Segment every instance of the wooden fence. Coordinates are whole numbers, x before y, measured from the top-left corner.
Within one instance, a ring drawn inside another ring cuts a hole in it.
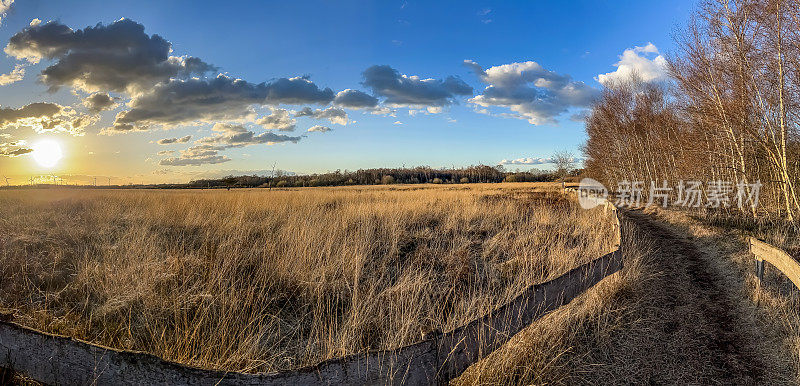
[[[616,208],[609,204],[603,207],[613,212],[616,246],[614,251],[586,264],[580,266],[555,279],[529,287],[511,301],[488,314],[450,332],[435,332],[428,334],[423,341],[393,350],[368,352],[334,359],[296,370],[273,373],[253,374],[207,370],[167,361],[151,354],[109,348],[72,338],[45,333],[7,321],[0,321],[0,366],[47,384],[126,384],[149,385],[162,384],[185,385],[356,385],[400,384],[407,385],[442,384],[458,376],[468,367],[499,347],[524,328],[547,313],[569,302],[604,278],[622,269],[623,263],[619,247],[620,233]]]
[[[749,250],[755,256],[756,262],[756,274],[759,280],[763,280],[764,268],[764,261],[768,262],[779,270],[789,279],[793,282],[796,288],[800,289],[800,264],[794,258],[784,251],[780,249],[753,237],[749,237]]]

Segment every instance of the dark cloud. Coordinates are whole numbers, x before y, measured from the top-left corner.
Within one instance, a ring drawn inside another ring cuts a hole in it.
[[[99,133],[105,135],[110,135],[138,131],[142,131],[147,129],[147,126],[140,129],[133,125],[129,124],[116,123],[112,126],[104,129]]]
[[[217,153],[225,147],[209,145],[197,145],[181,151],[180,157],[171,157],[160,160],[159,164],[163,166],[197,166],[207,164],[217,164],[227,162],[231,160],[229,157],[217,154]]]
[[[5,143],[0,143],[0,156],[14,157],[23,155],[31,152],[34,150],[24,145],[26,141],[17,141],[13,142]]]
[[[482,94],[470,99],[470,102],[485,108],[494,106],[508,108],[517,114],[501,114],[527,120],[532,124],[554,123],[556,117],[574,108],[588,108],[598,96],[600,91],[578,81],[573,81],[569,75],[562,75],[546,69],[537,63],[532,61],[495,66],[485,70],[476,62],[465,59],[464,64],[470,68],[487,85]],[[485,113],[489,110],[480,110]]]
[[[414,107],[418,108],[447,106],[453,104],[457,96],[473,95],[473,89],[459,78],[452,76],[442,79],[424,79],[417,76],[409,76],[401,74],[396,70],[387,65],[376,65],[368,68],[363,72],[363,85],[371,89],[375,94],[385,98],[385,103],[391,106]]]
[[[291,136],[276,134],[272,132],[266,132],[257,134],[240,125],[220,123],[216,123],[212,129],[219,134],[210,137],[202,138],[197,141],[205,144],[214,145],[222,148],[239,147],[258,144],[273,144],[285,142],[297,143],[303,137],[297,136]]]
[[[265,87],[267,94],[264,103],[276,105],[281,104],[301,105],[302,104],[318,104],[325,105],[333,101],[335,97],[335,93],[329,88],[321,89],[306,77],[296,77],[292,78],[281,78],[268,83]]]
[[[109,134],[169,128],[177,126],[225,122],[253,122],[256,117],[254,107],[286,105],[329,105],[338,96],[332,89],[319,87],[306,76],[275,79],[269,82],[253,83],[221,74],[214,77],[206,76],[217,68],[196,57],[171,55],[172,44],[160,35],[146,35],[144,25],[126,19],[121,19],[109,24],[102,24],[75,30],[55,20],[47,23],[36,22],[11,37],[5,49],[7,54],[30,63],[49,61],[49,65],[41,73],[40,80],[53,90],[64,86],[94,93],[82,102],[92,114],[118,106],[108,92],[116,92],[127,101],[128,110],[118,113],[112,126],[103,130],[101,134]],[[294,130],[295,122],[285,110],[276,109],[272,114],[259,120],[264,127],[285,131]],[[373,107],[378,104],[376,99],[358,91],[346,90],[339,97],[341,104],[356,107]],[[341,109],[318,110],[320,119],[346,123],[348,115]],[[252,134],[252,141],[279,142],[300,138],[266,134]],[[16,111],[5,111],[6,115],[23,114]]]
[[[215,122],[254,118],[253,105],[276,104],[326,104],[333,100],[334,94],[329,88],[321,89],[308,79],[304,78],[279,79],[269,83],[254,84],[240,79],[235,79],[221,74],[213,79],[173,79],[166,83],[158,84],[148,92],[137,96],[130,102],[130,110],[118,114],[112,131],[146,130],[153,126],[171,127],[182,124]]]
[[[171,138],[166,138],[158,140],[157,143],[160,145],[164,145],[178,143],[185,143],[192,139],[192,135],[187,135],[187,136]]]
[[[94,113],[98,113],[105,110],[110,110],[116,106],[114,99],[107,93],[102,92],[98,93],[95,93],[86,98],[83,103],[89,110]]]
[[[39,102],[35,102],[20,108],[0,108],[0,130],[7,129],[11,127],[26,127],[31,129],[38,133],[53,132],[62,132],[77,136],[83,135],[85,127],[95,122],[93,118],[76,113],[72,108],[62,106],[53,103]]]
[[[122,19],[107,25],[99,24],[93,27],[76,30],[55,21],[39,24],[33,24],[11,37],[5,51],[8,55],[34,63],[44,59],[56,61],[41,72],[41,80],[52,89],[69,86],[89,91],[116,91],[120,92],[146,88],[172,78],[204,74],[217,69],[195,57],[181,57],[169,56],[172,49],[171,43],[158,35],[146,35],[143,25],[128,19]]]
[[[357,109],[368,108],[375,108],[378,104],[378,99],[370,95],[360,91],[351,89],[346,89],[337,93],[337,94],[333,102],[335,105],[347,108]]]
[[[194,166],[206,164],[215,164],[230,161],[229,157],[218,154],[223,150],[259,144],[266,144],[270,145],[278,143],[289,142],[296,143],[302,138],[276,134],[272,132],[257,134],[240,125],[221,123],[216,123],[212,129],[217,133],[213,136],[199,139],[198,144],[180,152],[180,156],[162,159],[159,164],[163,166]]]
[[[343,109],[332,107],[323,110],[321,109],[312,109],[309,107],[305,107],[296,113],[295,112],[295,117],[310,117],[316,119],[326,119],[333,123],[343,125],[347,125],[348,121],[348,115]]]
[[[18,109],[10,108],[0,108],[0,125],[12,124],[24,119],[31,118],[50,118],[62,112],[62,108],[59,104],[40,102],[35,102]]]
[[[283,131],[294,131],[296,126],[296,121],[292,118],[287,110],[283,109],[273,109],[271,114],[258,119],[255,123],[256,123],[264,127],[265,129]]]

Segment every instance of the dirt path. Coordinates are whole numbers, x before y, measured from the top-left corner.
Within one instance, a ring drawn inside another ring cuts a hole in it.
[[[758,309],[748,292],[746,272],[740,265],[742,249],[734,235],[694,231],[661,220],[655,215],[625,210],[621,216],[623,235],[621,249],[626,266],[618,277],[600,284],[569,306],[552,313],[519,334],[508,344],[477,365],[456,385],[557,384],[619,385],[623,384],[678,385],[794,385],[797,378],[791,359],[796,354],[776,327],[765,323],[763,310]]]
[[[682,236],[667,224],[658,221],[646,214],[634,210],[625,212],[625,218],[637,227],[643,238],[652,242],[653,253],[643,264],[644,273],[651,278],[639,288],[642,308],[646,317],[639,321],[636,330],[619,335],[616,340],[629,350],[633,363],[631,378],[652,383],[691,383],[758,384],[765,382],[764,365],[757,354],[758,332],[749,322],[741,317],[740,302],[725,281],[725,273],[690,240]]]

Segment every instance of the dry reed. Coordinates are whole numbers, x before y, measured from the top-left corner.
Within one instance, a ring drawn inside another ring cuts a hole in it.
[[[0,192],[0,307],[14,310],[18,323],[119,348],[147,351],[174,361],[209,368],[243,371],[270,371],[295,368],[339,356],[368,350],[392,348],[412,343],[434,329],[451,330],[510,300],[525,286],[553,278],[610,250],[606,215],[602,210],[585,211],[555,195],[531,193],[532,184],[458,186],[313,188],[288,190],[190,191],[17,190]]]

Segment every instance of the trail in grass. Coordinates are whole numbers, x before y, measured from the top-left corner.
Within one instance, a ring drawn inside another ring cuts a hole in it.
[[[638,228],[643,238],[652,242],[654,252],[642,268],[652,274],[650,282],[640,288],[646,314],[635,334],[620,339],[646,339],[647,344],[629,344],[633,350],[650,351],[630,353],[639,368],[639,381],[654,383],[673,382],[740,384],[762,383],[769,375],[764,373],[764,365],[754,349],[759,342],[756,331],[742,315],[733,291],[726,286],[719,268],[695,244],[669,225],[639,211],[625,211],[625,217]]]

